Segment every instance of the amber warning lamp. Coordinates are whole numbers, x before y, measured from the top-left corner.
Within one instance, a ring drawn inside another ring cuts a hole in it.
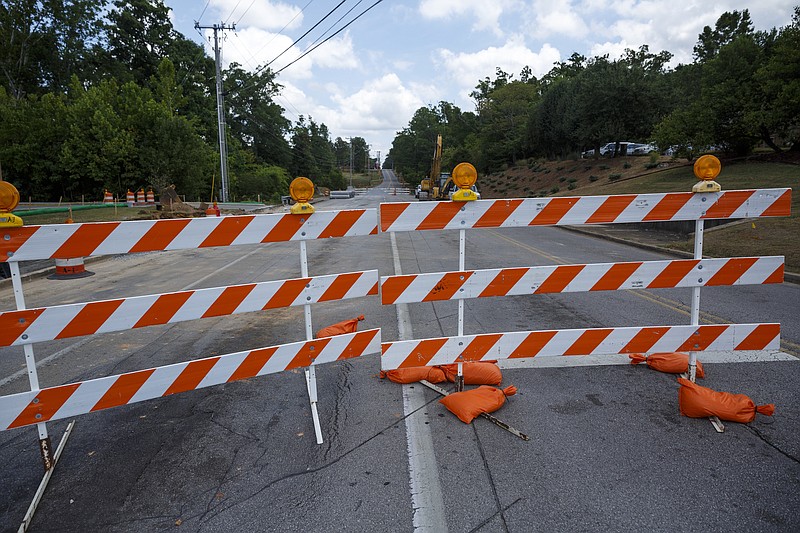
[[[462,202],[477,200],[477,194],[470,188],[476,183],[477,177],[477,172],[474,166],[469,163],[463,162],[456,165],[452,172],[452,180],[460,189],[453,195],[452,200]]]
[[[309,214],[314,213],[314,207],[308,203],[314,194],[314,186],[312,181],[305,177],[296,177],[291,183],[289,189],[290,195],[296,203],[291,207],[290,212],[293,214]]]
[[[0,227],[18,227],[23,225],[22,219],[17,216],[12,214],[13,209],[17,207],[20,198],[19,193],[15,187],[10,182],[0,181]]]
[[[693,193],[710,192],[721,192],[721,185],[715,181],[721,170],[721,164],[718,158],[712,155],[702,155],[695,163],[693,169],[695,176],[701,181],[694,185],[692,189]]]

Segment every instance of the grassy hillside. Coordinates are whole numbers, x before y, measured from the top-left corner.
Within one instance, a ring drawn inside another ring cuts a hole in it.
[[[690,162],[661,157],[654,161],[647,156],[613,159],[562,161],[530,161],[523,165],[498,173],[480,177],[479,184],[484,198],[587,195],[690,191],[696,182]],[[723,161],[722,171],[717,180],[724,190],[781,187],[793,187],[791,218],[760,218],[746,224],[732,224],[707,233],[704,240],[705,255],[720,257],[760,255],[785,255],[787,271],[800,272],[800,168],[797,161],[782,162],[760,158],[741,161]],[[693,250],[693,240],[678,240],[666,243],[668,247],[684,250]]]

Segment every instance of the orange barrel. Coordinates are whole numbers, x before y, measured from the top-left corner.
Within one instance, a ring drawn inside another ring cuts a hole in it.
[[[151,189],[149,189],[146,194],[146,203],[151,205],[155,204],[155,200],[154,191]]]
[[[106,189],[104,193],[104,196],[103,203],[113,203],[114,199],[112,193]]]
[[[132,206],[135,202],[135,197],[133,192],[129,189],[128,190],[126,196],[126,203],[130,206]]]
[[[83,257],[78,258],[55,259],[55,273],[48,277],[48,279],[74,279],[86,277],[94,275],[94,272],[86,271]]]
[[[139,204],[144,204],[146,201],[145,192],[143,188],[141,188],[136,194],[136,203]]]

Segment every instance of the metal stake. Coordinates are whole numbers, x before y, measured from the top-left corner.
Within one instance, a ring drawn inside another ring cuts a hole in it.
[[[317,444],[321,444],[324,442],[321,429],[317,405],[318,399],[315,367],[312,365],[305,370],[305,376],[309,398]],[[305,278],[309,277],[306,240],[300,240],[301,277]],[[313,340],[313,332],[311,310],[310,304],[305,304],[304,307],[306,340]]]
[[[459,233],[459,271],[463,272],[465,269],[465,253],[466,231],[462,228]],[[458,299],[458,336],[464,336],[464,299]],[[457,365],[456,390],[461,392],[464,388],[463,363],[460,361],[464,358],[460,356],[460,359]]]

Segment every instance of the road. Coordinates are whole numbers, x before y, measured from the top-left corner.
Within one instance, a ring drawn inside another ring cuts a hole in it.
[[[716,434],[708,422],[679,416],[675,377],[628,365],[578,366],[583,358],[557,358],[573,366],[545,368],[506,365],[503,383],[520,389],[496,415],[532,437],[526,443],[482,419],[465,426],[438,404],[438,395],[418,385],[401,386],[378,378],[378,355],[323,366],[317,369],[324,445],[316,445],[302,372],[285,372],[80,416],[30,530],[35,531],[139,531],[175,528],[185,531],[414,531],[493,531],[700,530],[797,531],[800,527],[800,404],[796,385],[800,372],[796,361],[706,364],[708,387],[749,394],[757,403],[776,403],[776,415],[747,425],[728,424],[726,434]],[[36,344],[41,383],[47,386],[303,339],[303,308],[290,308]],[[300,277],[298,243],[277,244],[117,256],[91,265],[94,277],[68,281],[34,280],[24,285],[28,307]],[[481,298],[466,302],[465,333],[607,326],[687,324],[690,289]],[[311,276],[377,268],[382,275],[458,269],[458,233],[428,231],[374,236],[308,242]],[[466,268],[663,259],[658,254],[549,227],[468,231]],[[456,334],[456,302],[409,304],[404,311],[371,297],[313,306],[315,328],[364,313],[361,329],[381,327],[384,341]],[[787,285],[702,289],[703,322],[781,322],[785,352],[796,351],[800,341],[800,286]],[[34,428],[0,432],[1,531],[16,529],[42,475]],[[321,201],[316,209],[374,207],[381,202],[413,200],[413,196],[392,194],[399,184],[388,170],[383,186],[351,199]],[[1,348],[0,353],[0,395],[27,389],[21,348]],[[0,309],[15,308],[8,285],[0,287]],[[67,424],[61,420],[48,425],[55,442]]]

